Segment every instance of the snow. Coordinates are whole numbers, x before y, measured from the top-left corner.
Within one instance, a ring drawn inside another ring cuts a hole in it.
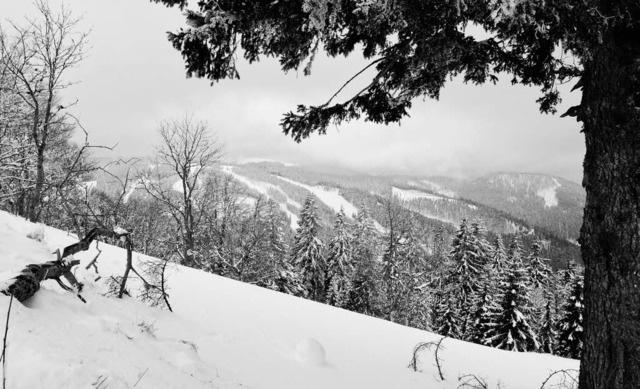
[[[537,389],[550,372],[562,369],[578,369],[578,361],[542,354],[509,352],[445,338],[440,354],[446,381],[440,381],[430,353],[421,354],[418,373],[407,367],[414,347],[419,342],[438,341],[438,335],[301,299],[176,265],[169,270],[170,300],[175,313],[149,307],[130,297],[122,299],[104,297],[104,280],[123,272],[126,255],[123,249],[100,243],[101,255],[97,262],[102,278],[97,282],[94,270],[85,270],[85,265],[97,254],[95,242],[88,251],[75,254],[82,263],[74,269],[76,276],[84,285],[85,305],[73,294],[65,292],[53,281],[43,283],[41,290],[24,304],[14,301],[11,311],[6,358],[7,388],[138,388],[218,388],[311,389],[344,388],[387,389],[457,388],[459,374],[475,374],[485,379],[492,389],[500,381],[505,389]],[[27,264],[54,259],[52,251],[78,241],[64,231],[35,225],[0,211],[0,276],[9,277]],[[5,323],[9,298],[0,294],[0,323]],[[44,230],[42,243],[26,237],[38,229]],[[134,253],[134,263],[146,257]],[[129,288],[136,294],[135,278]]]
[[[403,201],[411,201],[415,200],[424,199],[432,201],[448,201],[453,202],[457,200],[448,198],[433,194],[429,193],[422,192],[417,190],[409,190],[392,187],[392,195]]]
[[[225,165],[221,167],[223,172],[232,176],[237,181],[261,194],[266,197],[278,203],[281,210],[286,213],[290,220],[290,227],[295,231],[298,227],[299,216],[290,211],[287,205],[290,205],[296,208],[300,209],[302,208],[301,204],[289,198],[289,196],[277,186],[272,184],[247,178],[233,171],[233,166]],[[279,202],[277,198],[272,198],[269,194],[270,189],[276,191],[282,194],[286,198],[286,202],[284,203]]]
[[[357,214],[358,210],[356,207],[343,197],[340,194],[338,189],[321,186],[310,186],[282,176],[274,176],[286,182],[303,188],[314,194],[317,197],[325,204],[335,212],[340,212],[341,208],[345,212],[346,216],[350,218]]]
[[[78,185],[78,188],[87,193],[91,192],[92,190],[96,188],[97,184],[97,181],[88,181],[84,182],[80,182]]]
[[[121,227],[118,226],[113,230],[115,234],[122,235],[128,234],[128,231],[125,229]]]
[[[178,180],[172,185],[172,189],[177,192],[182,193],[184,192],[182,180]]]
[[[450,190],[439,184],[435,182],[427,180],[422,180],[422,184],[433,191],[433,192],[441,195],[447,197],[455,198],[457,195],[454,191]]]
[[[296,355],[299,360],[308,364],[320,366],[326,364],[326,352],[324,348],[321,343],[316,340],[312,338],[308,338],[299,341],[296,346]]]
[[[544,200],[546,208],[553,207],[558,205],[558,200],[557,196],[556,191],[561,185],[556,178],[552,178],[554,184],[549,187],[539,189],[536,194]]]
[[[408,190],[392,187],[392,195],[402,201],[407,202],[423,199],[433,201],[433,202],[444,201],[456,202],[457,200],[415,190]],[[441,216],[428,211],[420,207],[420,208],[406,203],[402,205],[408,209],[415,211],[426,217],[446,223],[450,224],[455,226],[457,221],[445,218]],[[468,204],[468,207],[472,209],[477,209],[475,206]]]

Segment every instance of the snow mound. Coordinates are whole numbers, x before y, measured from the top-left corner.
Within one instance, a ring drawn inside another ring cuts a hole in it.
[[[296,345],[296,356],[299,361],[304,362],[310,365],[318,366],[326,364],[326,354],[325,349],[321,343],[316,340],[312,338],[308,338],[299,341]]]

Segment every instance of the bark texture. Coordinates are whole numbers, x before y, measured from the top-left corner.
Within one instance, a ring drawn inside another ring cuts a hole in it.
[[[585,342],[582,356],[579,389],[640,389],[640,83],[640,32],[629,28],[617,28],[607,32],[601,44],[593,48],[592,57],[585,61],[584,87],[580,118],[584,121],[586,148],[583,185],[587,195],[580,241],[585,268]]]

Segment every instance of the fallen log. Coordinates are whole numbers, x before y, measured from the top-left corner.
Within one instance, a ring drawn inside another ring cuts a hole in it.
[[[78,242],[64,248],[63,252],[56,251],[57,256],[56,260],[38,264],[30,264],[20,271],[18,275],[14,277],[12,282],[0,292],[6,295],[13,295],[18,301],[23,302],[30,298],[39,290],[41,281],[52,279],[56,281],[64,290],[76,292],[77,296],[84,302],[86,302],[79,293],[82,291],[83,284],[77,281],[70,269],[79,264],[79,260],[73,259],[72,255],[82,251],[86,251],[94,240],[100,236],[104,237],[117,239],[124,238],[126,243],[129,260],[131,249],[131,242],[127,231],[120,229],[114,231],[102,228],[94,228],[88,232],[86,236]],[[64,277],[71,286],[71,288],[62,282],[61,277]]]

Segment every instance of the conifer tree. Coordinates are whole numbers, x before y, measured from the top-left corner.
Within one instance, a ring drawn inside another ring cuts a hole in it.
[[[482,284],[482,278],[484,274],[486,260],[484,256],[486,252],[481,241],[477,225],[470,227],[465,219],[463,219],[452,241],[452,249],[450,253],[450,259],[452,268],[447,280],[447,283],[456,297],[458,315],[460,319],[460,326],[463,336],[467,336],[468,324],[470,324],[474,301]]]
[[[291,260],[298,270],[301,276],[302,281],[309,297],[316,301],[323,301],[325,296],[324,291],[324,283],[326,267],[322,255],[323,243],[318,237],[320,226],[317,217],[317,213],[313,198],[310,194],[306,199],[300,214],[299,226],[294,237],[294,242],[291,253]]]
[[[402,254],[407,250],[403,247],[409,242],[410,231],[412,227],[406,211],[398,204],[396,199],[392,197],[385,201],[385,210],[387,233],[385,237],[385,249],[382,257],[381,270],[381,275],[384,294],[384,309],[387,319],[394,322],[404,322],[406,318],[407,309],[407,297],[409,294],[410,286],[406,284],[406,276],[408,272],[408,264]]]
[[[489,286],[485,285],[484,289],[477,300],[476,308],[471,318],[471,329],[467,339],[472,342],[479,344],[484,344],[488,343],[488,337],[495,325],[496,316],[499,309],[496,304],[493,297]]]
[[[583,293],[583,280],[581,276],[576,275],[572,285],[572,292],[567,302],[563,308],[564,312],[559,324],[558,351],[558,355],[576,359],[580,358],[583,348],[583,342],[584,338],[583,329],[584,298]]]
[[[545,308],[545,312],[542,321],[538,336],[540,345],[540,351],[545,353],[554,354],[556,347],[556,341],[557,337],[556,324],[552,305],[551,301],[547,301]]]
[[[537,338],[529,323],[531,308],[528,288],[526,282],[526,271],[516,251],[514,249],[509,265],[509,269],[500,284],[500,310],[496,318],[495,325],[491,332],[487,342],[490,346],[513,351],[535,351],[540,347]]]
[[[441,225],[436,232],[433,241],[432,253],[433,257],[437,259],[442,260],[448,255],[447,248],[447,244],[446,244],[444,228]]]
[[[490,262],[490,267],[494,275],[499,275],[504,273],[508,267],[507,260],[507,255],[503,241],[501,235],[498,235],[494,241],[492,252],[489,262]]]
[[[548,259],[541,257],[541,246],[539,240],[535,240],[532,246],[531,252],[528,258],[529,260],[529,273],[530,283],[533,288],[540,288],[549,286],[550,282],[551,269],[548,264]]]
[[[376,315],[380,313],[381,304],[380,297],[381,292],[380,285],[380,272],[379,255],[380,237],[378,231],[367,207],[363,204],[360,208],[355,218],[355,223],[353,229],[353,259],[355,270],[348,302],[346,308],[353,311],[370,315]]]
[[[478,288],[479,275],[483,272],[484,258],[482,257],[483,249],[479,241],[478,237],[469,226],[466,219],[463,219],[452,242],[452,249],[450,253],[454,268],[450,276],[450,283],[457,285],[460,303],[465,306],[470,302]]]
[[[461,327],[461,320],[458,314],[457,305],[452,295],[445,293],[439,293],[438,299],[434,310],[433,319],[433,327],[438,334],[457,339],[462,339],[463,333]]]
[[[511,263],[516,262],[522,262],[524,257],[524,251],[522,248],[521,238],[519,233],[515,233],[510,242],[508,250],[508,258]]]
[[[268,288],[289,294],[301,297],[306,297],[306,290],[303,285],[299,275],[287,256],[289,248],[284,237],[283,221],[278,212],[276,203],[269,199],[267,217],[268,229],[268,242],[267,249],[269,261],[273,263],[273,274],[267,276],[271,279],[267,279],[265,283]]]
[[[352,237],[345,219],[346,217],[342,209],[337,215],[333,231],[333,235],[328,248],[326,283],[326,302],[331,305],[341,307],[346,304],[352,285],[352,280],[354,268],[352,254]]]
[[[472,222],[470,226],[471,233],[473,234],[477,241],[478,252],[479,258],[483,266],[488,262],[489,253],[491,252],[491,246],[485,239],[486,232],[486,228],[482,220],[477,220]]]

